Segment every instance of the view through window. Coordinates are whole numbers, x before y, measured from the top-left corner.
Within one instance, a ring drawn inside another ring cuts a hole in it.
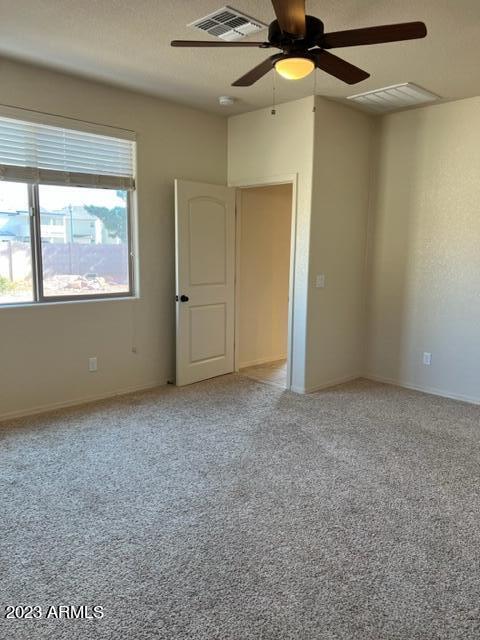
[[[0,304],[33,301],[34,297],[32,270],[31,221],[29,210],[29,194],[27,185],[19,183],[5,182],[0,182]]]
[[[0,182],[0,304],[29,302],[33,301],[129,294],[131,290],[128,190],[42,185],[38,186],[12,182]]]
[[[129,235],[126,191],[39,185],[41,247],[42,251],[43,295],[49,297],[97,294],[129,293]]]

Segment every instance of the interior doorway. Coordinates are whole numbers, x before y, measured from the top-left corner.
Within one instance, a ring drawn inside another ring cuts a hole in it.
[[[237,192],[236,253],[236,319],[235,342],[235,368],[242,374],[262,382],[284,388],[290,388],[289,351],[290,353],[291,283],[293,275],[291,250],[292,244],[293,183],[284,183],[241,188]]]

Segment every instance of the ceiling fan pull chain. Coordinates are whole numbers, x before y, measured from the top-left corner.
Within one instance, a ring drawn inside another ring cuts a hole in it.
[[[312,112],[315,113],[316,111],[316,100],[317,80],[317,76],[316,69],[314,69],[313,74],[313,105]]]
[[[276,115],[276,74],[274,70],[273,76],[272,97],[272,103],[271,116]]]

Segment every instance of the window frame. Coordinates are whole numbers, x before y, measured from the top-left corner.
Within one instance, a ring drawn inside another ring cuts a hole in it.
[[[43,183],[20,182],[27,187],[30,225],[30,239],[32,270],[32,300],[0,303],[0,308],[45,304],[129,298],[135,297],[135,265],[134,242],[134,199],[132,190],[127,190],[126,208],[127,212],[127,244],[128,266],[128,290],[120,292],[55,296],[45,296],[43,286],[42,240],[41,235],[41,221],[39,187]]]

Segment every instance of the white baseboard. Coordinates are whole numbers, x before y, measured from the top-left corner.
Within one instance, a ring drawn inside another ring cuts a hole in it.
[[[361,378],[417,391],[473,404],[480,405],[480,398],[461,394],[455,394],[438,388],[421,385],[417,385],[404,381],[379,376],[372,374],[364,373],[361,374],[334,379],[317,386],[308,388],[291,387],[291,391],[301,394],[309,394]],[[0,414],[0,422],[21,417],[39,414],[59,409],[78,406],[92,402],[164,386],[167,382],[152,381],[152,382],[136,386],[123,388],[115,391],[86,396],[84,398],[41,405],[25,410],[18,410]],[[261,364],[273,361],[269,359],[257,363]],[[254,366],[254,364],[241,365],[244,366]]]
[[[468,396],[469,395],[451,393],[445,390],[434,387],[413,384],[406,381],[388,378],[367,373],[362,375],[363,378],[377,382],[383,383],[408,389],[446,398],[466,402],[471,404],[480,405],[480,397]]]
[[[120,389],[115,391],[86,396],[81,399],[70,400],[44,404],[36,406],[26,410],[18,410],[0,414],[0,423],[12,419],[34,415],[65,408],[79,406],[101,400],[119,396],[163,386],[168,383],[155,381],[150,383]]]
[[[471,404],[480,405],[480,397],[471,396],[464,394],[456,394],[440,388],[413,384],[407,381],[394,379],[367,373],[360,373],[356,375],[335,379],[314,387],[304,389],[300,388],[292,387],[292,391],[303,394],[313,393],[319,391],[338,385],[350,382],[356,379],[361,378],[425,393],[454,400],[466,402]]]
[[[316,386],[306,388],[294,387],[292,386],[291,390],[297,393],[304,394],[308,394],[323,390],[331,387],[350,382],[364,376],[360,374],[356,374],[333,379],[331,380]]]
[[[270,363],[286,359],[288,355],[284,354],[273,356],[261,358],[254,360],[239,363],[239,369]]]

